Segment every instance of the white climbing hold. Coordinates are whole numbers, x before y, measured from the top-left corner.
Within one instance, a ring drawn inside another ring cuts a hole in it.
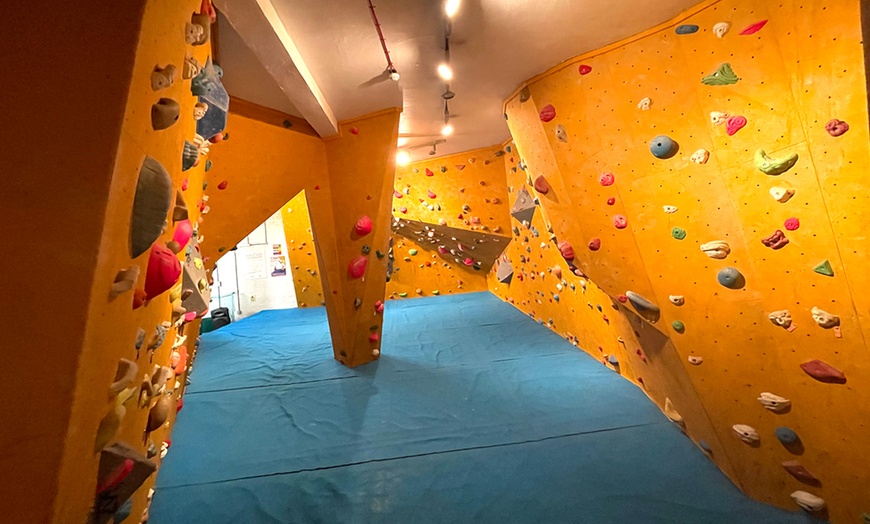
[[[711,122],[715,125],[720,125],[725,123],[730,116],[728,113],[722,112],[714,111],[710,113]]]
[[[739,424],[735,424],[732,428],[739,438],[748,444],[752,444],[758,442],[760,437],[756,430],[752,427],[747,425]]]
[[[731,26],[730,22],[720,22],[713,25],[713,32],[719,39],[723,38],[725,34],[729,31]]]
[[[762,392],[757,400],[767,409],[773,412],[780,413],[788,409],[791,404],[790,400],[769,392]]]
[[[688,360],[690,364],[695,365],[699,365],[703,362],[703,358],[699,356],[695,356],[691,355],[693,356],[688,356]]]
[[[711,258],[718,259],[725,259],[731,251],[728,242],[718,240],[716,241],[712,241],[701,245],[700,248],[705,254]]]
[[[685,304],[685,300],[684,296],[680,295],[669,295],[669,298],[670,302],[676,306],[681,306]]]
[[[651,102],[651,98],[646,97],[642,99],[638,103],[637,107],[640,109],[645,111],[650,109]]]
[[[675,206],[669,205],[664,205],[663,208],[664,212],[668,214],[672,214],[674,213],[679,209]]]
[[[817,307],[813,307],[811,311],[813,320],[821,327],[826,328],[830,328],[838,326],[840,323],[840,318]]]
[[[796,490],[789,496],[803,509],[810,512],[816,512],[822,510],[826,504],[824,499],[807,492],[800,490]]]
[[[793,331],[795,328],[792,323],[792,318],[790,312],[787,310],[780,310],[769,313],[768,317],[773,323],[790,331]]]
[[[769,190],[771,195],[777,202],[783,203],[787,202],[795,193],[794,189],[779,187],[773,187]]]
[[[707,164],[710,154],[709,150],[702,148],[695,151],[690,158],[691,161],[697,164]]]
[[[685,424],[682,416],[677,412],[669,398],[665,398],[664,414],[672,421],[677,424],[682,426]]]

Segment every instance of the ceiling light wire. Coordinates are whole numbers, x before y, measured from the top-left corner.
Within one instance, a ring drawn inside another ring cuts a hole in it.
[[[372,19],[376,29],[387,63],[386,72],[387,70],[394,81],[399,81],[399,75],[397,70],[391,59],[390,53],[386,43],[385,38],[380,25],[372,0],[368,0],[368,3]]]

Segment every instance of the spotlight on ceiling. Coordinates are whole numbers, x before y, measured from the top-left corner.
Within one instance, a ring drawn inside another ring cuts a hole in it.
[[[397,145],[398,147],[402,147],[406,145],[409,141],[410,140],[406,137],[399,137],[397,141]]]
[[[451,124],[447,123],[442,127],[441,134],[444,136],[450,136],[454,132],[454,128]]]
[[[395,68],[389,68],[388,70],[390,79],[394,81],[399,81],[400,77],[399,73],[398,72]]]
[[[437,153],[437,143],[433,143],[432,148],[432,149],[429,153],[430,156],[436,155]]]
[[[409,152],[404,150],[400,150],[396,155],[396,163],[401,166],[407,165],[411,161],[411,157]]]
[[[456,93],[452,92],[449,88],[441,95],[444,100],[449,100],[453,98],[454,98],[455,94]]]
[[[460,0],[446,0],[445,5],[445,11],[446,15],[450,18],[454,17],[458,11],[460,4]]]
[[[453,72],[450,66],[445,63],[443,63],[437,66],[437,72],[440,78],[445,81],[450,81],[453,77]]]

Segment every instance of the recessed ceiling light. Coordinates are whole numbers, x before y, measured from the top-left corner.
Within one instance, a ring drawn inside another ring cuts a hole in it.
[[[398,147],[402,147],[406,145],[409,141],[410,140],[406,137],[400,137],[399,139],[398,137],[397,145]]]
[[[453,72],[450,66],[445,63],[443,63],[437,66],[437,72],[441,79],[447,81],[451,80],[453,77]]]
[[[460,4],[460,0],[446,0],[445,5],[445,12],[447,16],[451,18],[455,16],[458,11]]]
[[[407,165],[411,160],[409,152],[404,150],[402,150],[396,153],[396,163],[401,166]]]
[[[450,124],[448,123],[443,126],[441,133],[444,136],[450,136],[454,131],[454,127]]]

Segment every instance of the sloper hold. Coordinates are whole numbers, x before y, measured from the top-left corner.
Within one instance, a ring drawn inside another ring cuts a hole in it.
[[[716,71],[707,76],[702,79],[702,84],[713,86],[720,86],[736,84],[739,79],[731,67],[730,63],[722,63]]]
[[[818,359],[814,359],[800,364],[801,369],[805,371],[808,375],[821,382],[842,384],[846,383],[846,377],[842,371]]]
[[[550,185],[546,179],[543,175],[539,175],[534,181],[534,187],[537,192],[541,194],[545,194],[549,193],[550,189]]]
[[[170,176],[163,166],[152,157],[146,157],[141,166],[134,199],[131,221],[130,242],[131,257],[136,258],[145,252],[162,233],[172,200],[172,182]]]
[[[777,413],[785,412],[791,405],[791,401],[785,398],[769,392],[762,392],[757,400],[768,410]]]
[[[524,187],[518,191],[516,200],[511,210],[511,215],[522,223],[526,223],[531,224],[536,207],[532,198],[527,189]]]
[[[799,157],[797,153],[793,153],[787,156],[776,158],[771,157],[765,153],[763,149],[758,149],[754,156],[755,165],[758,169],[766,174],[773,176],[783,174],[793,167],[797,162]]]
[[[675,408],[669,398],[665,399],[664,411],[665,415],[672,421],[677,424],[681,426],[685,426],[685,422],[683,418]]]
[[[819,479],[815,476],[805,467],[796,460],[782,462],[783,468],[796,479],[805,483],[815,485],[819,484]]]
[[[753,444],[759,441],[760,439],[759,435],[756,430],[752,427],[747,425],[741,424],[736,424],[732,426],[733,430],[739,438],[743,441],[748,444]]]
[[[809,512],[818,512],[825,508],[826,503],[822,498],[801,490],[798,490],[791,493],[792,499],[803,509]]]
[[[640,295],[632,291],[627,291],[626,295],[629,301],[641,317],[652,323],[656,323],[660,317],[660,310],[656,305]]]
[[[769,191],[771,195],[777,202],[784,203],[788,201],[795,194],[795,190],[790,188],[776,187],[772,187]]]

